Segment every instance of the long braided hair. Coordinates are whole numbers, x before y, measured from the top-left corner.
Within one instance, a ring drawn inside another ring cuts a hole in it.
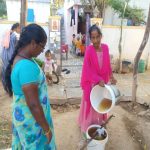
[[[5,79],[6,85],[4,87],[5,91],[10,95],[8,96],[12,96],[12,90],[11,75],[12,67],[14,60],[20,49],[24,48],[26,46],[31,43],[32,39],[33,40],[38,44],[41,43],[46,42],[47,38],[47,36],[43,28],[36,24],[31,24],[23,28],[21,33],[20,38],[17,44],[14,52],[12,56],[6,69],[5,76],[4,81]]]

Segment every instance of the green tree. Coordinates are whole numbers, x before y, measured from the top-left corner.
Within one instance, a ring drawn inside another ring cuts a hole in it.
[[[131,19],[133,21],[133,25],[137,25],[137,26],[144,23],[145,24],[146,23],[144,19],[145,19],[145,16],[143,12],[143,9],[138,8],[134,7],[135,8],[128,8],[130,9],[129,14],[127,14],[126,18],[129,19]]]
[[[6,16],[7,14],[6,5],[6,1],[2,0],[0,0],[0,17]]]
[[[135,25],[139,25],[145,23],[144,18],[145,20],[144,10],[140,8],[134,7],[136,6],[132,7],[129,5],[127,5],[126,10],[124,14],[124,18],[132,20],[134,26]],[[122,19],[122,15],[124,8],[125,4],[127,1],[129,2],[130,0],[108,0],[108,5],[113,8],[115,12],[119,14],[119,18],[120,16]]]

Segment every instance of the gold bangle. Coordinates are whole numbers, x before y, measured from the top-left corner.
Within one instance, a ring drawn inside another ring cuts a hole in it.
[[[51,130],[49,126],[49,130],[46,132],[44,132],[44,136],[45,135],[49,134]]]

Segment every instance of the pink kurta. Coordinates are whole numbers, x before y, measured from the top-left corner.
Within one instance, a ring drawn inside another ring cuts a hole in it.
[[[105,44],[101,44],[102,52],[96,52],[95,47],[94,49],[93,45],[88,46],[86,51],[83,66],[82,71],[81,82],[81,86],[83,91],[83,95],[81,104],[79,118],[78,122],[82,132],[86,132],[86,129],[92,124],[102,124],[102,121],[105,121],[107,118],[107,114],[100,114],[95,111],[92,107],[90,101],[90,94],[92,87],[100,82],[100,80],[104,80],[104,81],[106,84],[109,80],[112,73],[110,62],[109,51],[108,46]]]

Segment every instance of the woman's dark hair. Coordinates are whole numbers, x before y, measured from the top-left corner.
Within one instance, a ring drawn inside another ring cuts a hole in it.
[[[16,23],[12,25],[11,30],[13,30],[20,26],[20,24],[18,23]]]
[[[13,64],[14,59],[18,53],[20,49],[25,47],[26,46],[31,43],[32,39],[33,40],[38,44],[41,43],[45,43],[47,40],[47,36],[43,28],[40,26],[36,24],[31,24],[23,28],[21,33],[20,38],[17,44],[14,52],[12,56],[6,69],[5,76],[4,81],[5,79],[6,85],[4,85],[4,88],[9,95],[12,96],[12,91],[11,76],[10,78],[11,74],[11,70],[12,70],[11,68]]]
[[[91,39],[91,34],[93,31],[97,31],[99,34],[100,35],[102,36],[102,33],[99,27],[95,24],[93,25],[89,28],[89,34]]]

